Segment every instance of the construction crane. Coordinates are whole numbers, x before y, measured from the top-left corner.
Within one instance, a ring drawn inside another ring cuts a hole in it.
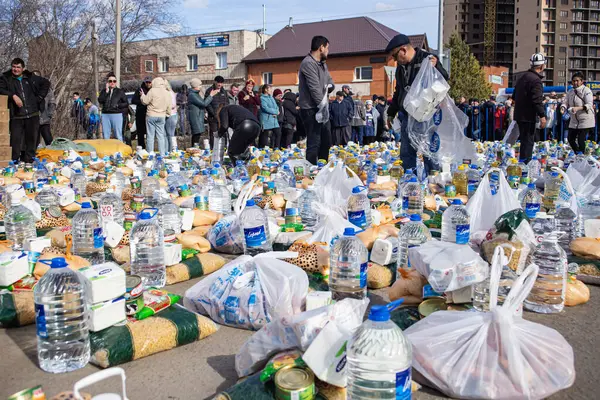
[[[494,60],[495,51],[494,53],[496,34],[496,0],[485,0],[484,30],[484,65],[493,65]]]

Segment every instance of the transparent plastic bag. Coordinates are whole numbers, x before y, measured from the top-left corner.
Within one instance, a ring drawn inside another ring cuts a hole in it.
[[[329,109],[329,93],[328,89],[330,85],[328,83],[325,88],[325,92],[324,96],[322,100],[318,106],[318,110],[316,114],[316,119],[318,123],[324,123],[328,122],[330,118]]]
[[[518,125],[516,121],[512,121],[508,128],[506,133],[503,139],[503,142],[509,144],[514,145],[518,139],[520,134],[519,131]]]
[[[437,311],[407,329],[405,333],[413,346],[413,368],[420,373],[416,380],[433,387],[453,398],[488,399],[542,399],[571,386],[575,379],[574,356],[572,348],[562,335],[553,329],[514,315],[534,285],[538,272],[538,267],[532,263],[517,280],[502,306],[497,306],[497,298],[499,279],[497,275],[492,278],[490,284],[490,312]]]
[[[420,69],[404,100],[404,107],[408,114],[418,121],[421,122],[430,120],[436,112],[436,108],[444,99],[449,91],[450,87],[440,72],[433,66],[429,58],[422,61]]]
[[[243,240],[244,240],[238,217],[234,214],[229,214],[218,221],[210,228],[206,236],[214,250],[221,253],[228,254],[243,254]]]
[[[334,321],[342,329],[351,331],[360,326],[369,302],[368,298],[360,300],[348,298],[331,305],[274,320],[257,332],[244,344],[236,355],[235,366],[239,377],[247,376],[261,369],[271,356],[284,350],[295,349],[305,352],[327,323]]]
[[[591,187],[595,191],[600,185],[600,170],[596,167],[590,164],[585,160],[581,160],[570,164],[566,171],[566,173],[569,178],[574,189],[579,193],[580,193]]]
[[[499,217],[507,212],[521,207],[520,203],[510,187],[505,177],[504,172],[497,168],[491,168],[484,176],[477,190],[466,206],[468,212],[470,216],[470,226],[472,234],[481,231],[488,231]],[[498,175],[498,185],[493,187],[490,183],[489,175],[493,173]]]
[[[279,259],[298,257],[296,252],[268,252],[252,257],[247,255],[241,256],[222,267],[222,269],[208,276],[186,291],[184,298],[184,304],[187,309],[206,315],[220,324],[246,329],[257,330],[274,319],[293,315],[301,312],[308,290],[308,278],[302,269]]]
[[[360,230],[355,225],[351,223],[341,215],[339,209],[332,208],[326,203],[320,204],[322,203],[313,202],[313,211],[319,215],[318,223],[314,228],[313,235],[306,241],[311,244],[318,242],[322,242],[331,245],[333,240],[344,234],[345,228],[352,228],[356,230]]]

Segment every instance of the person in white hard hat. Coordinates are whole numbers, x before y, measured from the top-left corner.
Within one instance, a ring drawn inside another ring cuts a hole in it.
[[[539,118],[540,129],[544,129],[546,125],[546,118],[545,107],[543,103],[543,87],[542,80],[544,76],[543,73],[546,66],[546,59],[544,55],[540,53],[535,53],[530,59],[531,68],[523,73],[516,83],[513,96],[515,102],[514,119],[517,123],[519,128],[521,145],[520,151],[521,157],[527,164],[531,160],[534,145],[536,125]]]

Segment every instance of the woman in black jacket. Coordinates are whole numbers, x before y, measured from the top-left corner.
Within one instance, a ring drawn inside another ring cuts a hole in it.
[[[229,128],[233,130],[233,134],[229,137],[228,155],[234,166],[236,161],[239,157],[250,145],[254,144],[261,131],[261,127],[258,120],[252,112],[242,106],[236,105],[219,105],[216,113],[218,124],[218,131],[219,137],[227,137]]]
[[[286,148],[291,145],[295,130],[296,130],[297,120],[299,116],[298,112],[298,108],[296,104],[297,97],[293,92],[288,92],[283,95],[283,111],[284,111],[282,128],[282,147]]]
[[[129,104],[127,98],[123,89],[117,87],[117,83],[116,76],[111,72],[107,77],[106,89],[100,93],[98,100],[102,108],[102,120],[103,139],[110,139],[112,130],[114,130],[116,138],[123,143],[123,114],[128,112],[128,108]]]

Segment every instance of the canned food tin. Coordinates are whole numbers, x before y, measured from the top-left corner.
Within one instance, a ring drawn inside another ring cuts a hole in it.
[[[275,398],[278,400],[310,400],[314,399],[316,395],[314,374],[309,370],[290,365],[282,368],[275,375]]]
[[[144,307],[143,291],[142,278],[137,275],[130,275],[126,277],[126,291],[125,295],[126,305],[126,312],[127,316],[133,316],[140,310]]]
[[[448,183],[445,187],[445,193],[446,197],[456,197],[456,189],[455,185],[449,184]]]
[[[131,230],[137,218],[135,213],[125,213],[124,216],[124,227],[127,231]]]
[[[292,224],[301,223],[301,219],[298,208],[286,208],[285,211],[285,224]]]
[[[35,192],[35,187],[33,181],[29,180],[25,180],[27,181],[23,181],[23,187],[25,191],[27,194],[31,194]]]
[[[447,306],[445,298],[441,297],[430,298],[425,300],[419,305],[418,310],[421,316],[424,318],[428,316],[437,311],[443,310],[447,310],[448,306]]]
[[[132,177],[130,180],[131,187],[134,189],[140,188],[141,186],[140,179],[137,177]]]
[[[33,388],[27,389],[20,392],[14,394],[8,397],[8,400],[45,400],[46,398],[41,385],[39,385]]]

